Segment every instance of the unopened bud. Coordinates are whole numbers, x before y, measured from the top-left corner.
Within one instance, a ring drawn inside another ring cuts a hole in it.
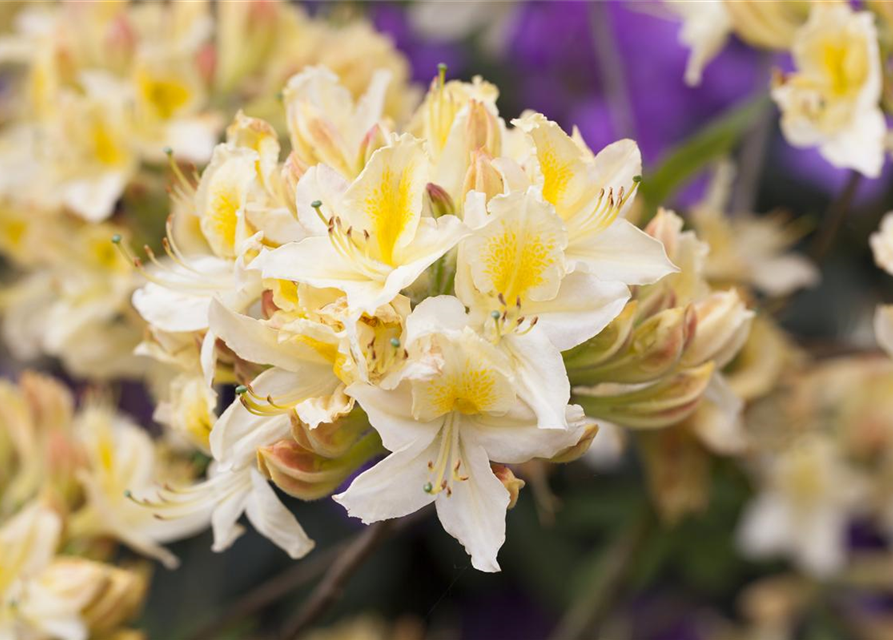
[[[426,191],[431,213],[435,218],[445,215],[450,215],[455,214],[455,205],[450,195],[441,187],[433,183],[428,183],[426,187]]]
[[[667,255],[671,258],[676,255],[678,243],[684,224],[683,220],[675,212],[661,207],[646,227],[645,231],[664,245]]]
[[[501,133],[498,119],[481,101],[471,100],[469,104],[469,112],[466,126],[468,150],[472,152],[483,150],[492,157],[499,157],[501,153]]]
[[[638,301],[630,301],[621,312],[609,325],[593,338],[563,354],[566,366],[568,370],[586,369],[600,365],[611,359],[627,346],[631,339],[635,321],[638,316]]]
[[[294,202],[296,195],[296,187],[301,178],[306,172],[308,168],[307,164],[302,161],[295,152],[291,152],[287,158],[282,168],[281,173],[282,181],[286,190],[286,197],[288,202]]]
[[[494,197],[503,193],[505,188],[503,176],[493,165],[493,156],[480,149],[472,152],[472,159],[465,176],[462,192],[466,193],[473,191],[485,193],[487,203]]]
[[[510,501],[507,508],[512,509],[516,505],[521,489],[527,484],[521,479],[517,478],[509,467],[495,463],[491,463],[491,468],[494,474],[500,481],[509,493]]]
[[[368,163],[373,153],[379,149],[388,145],[388,137],[386,132],[380,123],[376,123],[367,131],[362,140],[360,145],[359,154],[361,165],[364,166]]]
[[[306,424],[293,415],[292,420],[291,435],[296,442],[306,449],[326,458],[336,458],[346,454],[369,428],[368,420],[364,412],[359,408],[355,408],[348,414],[328,423],[321,424],[312,429]]]
[[[688,366],[697,365],[712,359],[721,368],[731,361],[747,340],[754,313],[748,308],[735,289],[723,292],[716,292],[695,305],[697,329],[682,359],[683,363]]]
[[[587,388],[574,388],[576,400],[590,417],[609,421],[626,427],[648,429],[665,427],[676,423],[689,416],[696,408],[708,385],[714,370],[713,362],[708,362],[698,367],[682,370],[659,382],[627,392],[618,393],[615,384],[607,392],[598,386]]]
[[[270,446],[262,447],[257,450],[257,457],[259,470],[286,493],[303,500],[315,500],[331,495],[346,478],[374,455],[378,454],[382,449],[380,439],[375,431],[371,431],[340,458],[324,457],[306,448],[291,438],[286,438]]]
[[[614,358],[604,364],[576,372],[572,379],[574,384],[594,384],[599,382],[638,383],[652,381],[664,375],[677,365],[687,342],[687,330],[689,326],[688,309],[676,307],[662,312],[649,318],[635,329],[627,347]]]

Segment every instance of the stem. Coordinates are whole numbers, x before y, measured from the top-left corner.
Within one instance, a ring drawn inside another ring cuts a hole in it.
[[[337,558],[297,615],[286,627],[282,635],[283,639],[293,638],[297,640],[307,628],[320,618],[341,596],[350,578],[396,529],[397,520],[385,520],[369,526],[352,541]]]
[[[645,508],[640,515],[633,518],[628,526],[622,528],[612,543],[606,550],[598,566],[598,571],[591,573],[552,634],[549,640],[574,640],[599,637],[599,628],[628,582],[635,558],[642,549],[655,525],[650,508]]]
[[[589,20],[597,63],[603,82],[603,89],[617,133],[621,136],[635,138],[634,114],[625,78],[624,63],[617,46],[607,2],[589,2]]]
[[[309,583],[318,576],[322,574],[350,543],[350,541],[344,541],[320,552],[314,556],[291,567],[251,591],[227,608],[226,613],[201,628],[191,636],[191,640],[214,640],[220,637],[225,630],[251,615],[272,604],[296,589]]]
[[[731,214],[754,212],[759,183],[766,155],[767,146],[776,121],[776,111],[771,103],[766,103],[744,140],[738,160],[736,185],[733,190],[729,208]],[[764,77],[767,85],[773,57],[769,52],[763,52],[760,59],[760,77]]]
[[[860,184],[863,175],[854,170],[849,173],[848,179],[842,191],[830,204],[824,217],[822,229],[813,243],[810,254],[815,262],[819,263],[826,257],[838,235]]]

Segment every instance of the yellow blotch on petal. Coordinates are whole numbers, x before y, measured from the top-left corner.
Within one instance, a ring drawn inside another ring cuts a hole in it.
[[[542,193],[545,200],[555,205],[559,204],[573,175],[573,169],[569,163],[561,161],[553,149],[549,146],[538,153],[538,157],[544,180]]]
[[[493,292],[501,293],[510,303],[519,297],[523,298],[527,292],[543,283],[545,271],[554,263],[553,253],[555,248],[554,242],[544,241],[541,236],[534,234],[524,234],[520,240],[516,231],[507,230],[501,234],[489,238],[484,249],[483,256],[485,272],[492,282]]]
[[[440,379],[429,382],[425,389],[427,399],[434,409],[437,415],[442,415],[456,411],[463,414],[477,414],[486,411],[496,403],[496,377],[494,372],[485,368],[476,368],[467,360],[464,369],[461,373],[446,376]]]
[[[395,176],[391,169],[384,169],[378,187],[367,195],[365,205],[373,225],[373,234],[378,244],[381,260],[388,264],[393,264],[393,255],[396,242],[412,221],[415,215],[412,205],[413,167],[409,165],[399,176]]]
[[[201,221],[201,229],[213,247],[223,255],[230,256],[234,255],[237,230],[238,214],[241,203],[240,193],[236,185],[231,183],[225,183],[212,190],[209,207]]]
[[[183,83],[176,80],[164,78],[155,78],[143,73],[140,78],[139,85],[142,96],[145,101],[151,108],[157,117],[163,120],[170,120],[183,106],[187,104],[191,96],[189,88]]]

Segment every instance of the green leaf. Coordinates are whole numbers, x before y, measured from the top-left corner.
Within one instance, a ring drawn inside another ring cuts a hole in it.
[[[656,170],[648,173],[639,188],[649,215],[668,200],[676,191],[694,177],[709,164],[729,154],[752,125],[761,111],[769,106],[768,96],[762,95],[728,111],[706,125],[692,136],[665,154]]]

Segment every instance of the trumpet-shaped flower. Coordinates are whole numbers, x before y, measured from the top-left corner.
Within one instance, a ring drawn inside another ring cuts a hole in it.
[[[426,300],[416,308],[407,322],[408,363],[392,390],[356,382],[347,390],[363,407],[391,455],[358,477],[336,500],[347,508],[349,514],[367,523],[404,516],[434,502],[443,527],[466,547],[477,570],[499,571],[496,555],[505,537],[505,514],[511,495],[490,467],[490,462],[519,463],[535,457],[550,457],[581,440],[586,422],[579,408],[568,407],[569,430],[538,429],[536,417],[516,391],[511,364],[505,354],[470,329],[463,305],[454,297],[442,296]]]
[[[627,285],[650,284],[678,270],[668,259],[662,244],[636,227],[623,217],[631,205],[641,172],[641,154],[632,140],[617,141],[595,155],[579,140],[567,135],[558,125],[539,114],[531,114],[513,123],[530,137],[532,155],[525,168],[545,200],[554,206],[559,217],[564,221],[567,232],[566,256],[569,270],[585,271],[604,281],[619,282]]]
[[[456,216],[443,216],[436,219],[422,215],[424,195],[429,173],[429,162],[421,141],[408,136],[402,136],[389,145],[376,151],[360,175],[347,187],[332,176],[328,179],[332,199],[322,192],[314,203],[298,202],[298,211],[302,223],[313,235],[299,242],[287,244],[260,256],[251,266],[262,269],[264,277],[302,282],[319,288],[336,288],[345,293],[352,312],[373,312],[415,281],[421,273],[470,232]],[[307,173],[300,182],[311,181],[327,172],[321,165],[318,172]]]

